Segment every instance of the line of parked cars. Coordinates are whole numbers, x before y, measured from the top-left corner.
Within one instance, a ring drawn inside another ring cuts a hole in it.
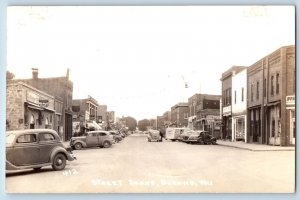
[[[172,141],[179,141],[191,144],[213,144],[213,145],[217,144],[217,139],[211,135],[208,131],[206,131],[200,130],[202,131],[197,131],[191,130],[187,128],[176,128],[170,127],[166,129],[166,131],[165,138]]]
[[[109,131],[97,130],[95,131],[90,131],[86,133],[82,136],[72,137],[70,140],[70,147],[71,147],[76,150],[79,150],[83,148],[94,147],[108,148],[110,147],[114,144],[119,142],[123,140],[123,139],[126,135],[126,133],[124,132],[113,130]]]
[[[30,169],[39,170],[43,167],[52,166],[53,170],[62,170],[66,167],[67,161],[74,161],[76,158],[73,154],[72,150],[77,150],[90,147],[102,147],[107,148],[112,146],[112,144],[119,142],[127,135],[125,132],[117,131],[103,131],[99,130],[95,131],[90,131],[79,137],[72,137],[70,141],[70,146],[65,146],[62,141],[57,132],[51,129],[25,129],[27,130],[7,131],[6,134],[6,171],[7,173],[19,170]]]

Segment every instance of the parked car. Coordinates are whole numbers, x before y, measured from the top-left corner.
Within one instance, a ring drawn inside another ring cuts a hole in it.
[[[194,133],[190,135],[188,139],[185,141],[188,143],[206,144],[217,144],[217,139],[211,136],[208,131],[195,131]]]
[[[191,135],[195,133],[195,131],[189,130],[187,131],[182,131],[182,133],[178,136],[178,140],[184,142],[186,142],[190,136]]]
[[[67,161],[72,161],[76,159],[73,155],[71,149],[64,146],[57,132],[53,130],[49,129],[28,129],[22,130],[10,131],[6,132],[6,168],[7,172],[14,170],[20,170],[33,168],[34,170],[38,170],[46,166],[51,166],[55,170],[62,170],[65,168]]]
[[[113,134],[113,138],[116,143],[120,142],[123,138],[121,134],[119,133],[121,132],[115,131],[109,131],[112,136]]]
[[[161,141],[161,137],[159,131],[155,130],[152,130],[148,131],[148,137],[147,135],[148,142],[153,142],[153,141],[157,142]]]
[[[114,142],[113,135],[111,135],[109,131],[103,131],[99,130],[101,131],[93,131],[87,132],[85,136],[76,137],[72,137],[70,140],[70,146],[74,149],[79,150],[83,148],[94,147],[102,147],[106,148],[111,147],[111,146]]]

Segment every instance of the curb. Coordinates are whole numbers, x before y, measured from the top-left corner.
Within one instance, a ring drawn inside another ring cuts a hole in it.
[[[245,150],[252,151],[295,151],[295,149],[255,149],[244,147],[235,146],[223,144],[217,143],[219,146],[222,146],[234,148]]]

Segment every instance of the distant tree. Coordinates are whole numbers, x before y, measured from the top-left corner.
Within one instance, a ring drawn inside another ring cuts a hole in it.
[[[140,120],[138,123],[138,127],[140,131],[146,131],[148,126],[150,126],[150,120],[146,119],[142,119],[144,120]]]
[[[132,131],[136,130],[137,124],[137,120],[134,118],[129,116],[127,117],[123,117],[122,120],[124,120],[126,125],[130,131]]]
[[[15,76],[13,73],[7,70],[6,73],[6,82],[8,82],[12,80]]]

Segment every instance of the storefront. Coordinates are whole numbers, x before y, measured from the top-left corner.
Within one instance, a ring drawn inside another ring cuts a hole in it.
[[[232,138],[232,113],[231,106],[226,106],[228,107],[223,107],[222,122],[222,139],[227,139],[231,140]]]
[[[255,107],[249,108],[249,116],[248,114],[250,124],[249,129],[249,136],[248,141],[251,143],[261,143],[262,139],[261,130],[261,107],[259,106],[257,107]]]
[[[36,89],[28,85],[20,82],[7,85],[7,122],[9,125],[6,130],[34,129],[38,129],[43,128],[56,130],[60,123],[56,121],[56,117],[55,104],[54,106],[55,99],[54,97]],[[60,107],[62,107],[62,102],[59,102]]]
[[[267,121],[266,125],[267,131],[268,140],[267,141],[269,145],[280,145],[281,143],[281,106],[280,101],[276,101],[278,102],[275,102],[267,104]]]
[[[287,120],[289,124],[289,134],[290,142],[289,140],[290,145],[295,145],[296,128],[295,119],[295,95],[290,95],[292,96],[286,96],[286,107],[288,116],[288,120]]]
[[[246,115],[241,115],[239,116],[234,116],[233,119],[233,129],[232,140],[235,141],[246,141],[246,120]]]

